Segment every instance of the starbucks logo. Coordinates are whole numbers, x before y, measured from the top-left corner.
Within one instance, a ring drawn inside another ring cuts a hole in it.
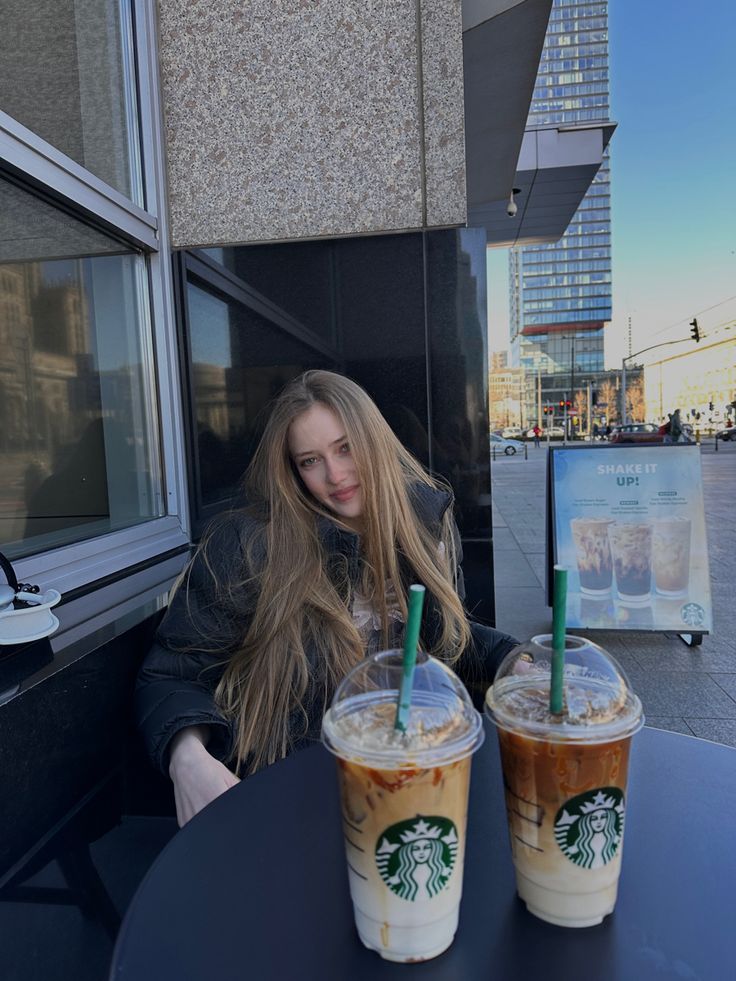
[[[400,897],[410,901],[430,899],[438,894],[447,884],[454,868],[458,844],[456,828],[452,821],[443,817],[419,815],[415,818],[392,825],[379,836],[376,848],[376,864],[382,879],[391,890]]]
[[[619,788],[605,787],[581,794],[567,801],[558,812],[555,819],[554,830],[557,843],[565,855],[575,864],[588,869],[601,868],[613,859],[622,839],[624,816],[624,794]]]
[[[691,602],[684,605],[681,610],[681,618],[683,622],[692,627],[699,627],[703,625],[705,621],[705,611],[702,606],[694,602]]]

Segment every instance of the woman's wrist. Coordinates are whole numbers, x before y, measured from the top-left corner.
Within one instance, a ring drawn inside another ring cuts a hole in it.
[[[173,778],[173,771],[182,765],[206,752],[205,748],[209,737],[209,726],[189,726],[179,731],[172,737],[169,754],[169,773]]]

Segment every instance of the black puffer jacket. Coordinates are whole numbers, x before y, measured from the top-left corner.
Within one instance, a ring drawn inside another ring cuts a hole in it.
[[[168,766],[168,744],[176,732],[188,726],[205,724],[211,727],[207,750],[227,764],[234,756],[234,733],[232,724],[224,719],[215,705],[214,692],[229,659],[246,634],[258,598],[251,587],[232,587],[225,596],[215,594],[215,583],[236,583],[242,578],[244,543],[252,535],[254,519],[241,512],[234,512],[218,520],[210,537],[206,561],[201,549],[194,555],[184,586],[176,591],[157,633],[157,640],[142,665],[136,688],[136,716],[149,753],[155,765],[165,773]],[[465,651],[454,667],[479,703],[499,664],[515,642],[513,638],[479,624],[471,623],[473,648]],[[347,578],[354,586],[360,582],[359,537],[326,519],[319,519],[318,532],[336,585]],[[452,500],[451,494],[417,484],[412,499],[419,519],[439,536],[442,519]],[[433,646],[441,623],[438,606],[429,592],[426,599],[422,635],[426,646]],[[307,695],[309,730],[294,746],[302,746],[318,738],[321,721],[321,703]],[[458,565],[458,592],[464,600],[463,573]],[[462,558],[459,535],[455,534],[458,563]],[[407,582],[414,581],[410,569],[403,570]]]

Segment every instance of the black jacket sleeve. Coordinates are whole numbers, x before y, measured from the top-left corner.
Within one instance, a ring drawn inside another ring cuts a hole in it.
[[[231,655],[238,647],[248,629],[256,598],[252,585],[246,581],[242,539],[242,527],[233,515],[218,522],[198,550],[172,595],[168,609],[157,632],[156,641],[144,661],[136,684],[136,719],[153,764],[166,774],[168,766],[168,746],[174,734],[185,727],[203,724],[211,727],[208,751],[225,763],[233,756],[234,736],[232,724],[220,714],[214,700],[214,692]]]
[[[496,629],[474,621],[470,620],[471,642],[454,665],[454,669],[468,689],[476,708],[482,709],[486,691],[492,683],[499,666],[506,655],[518,642],[515,638]],[[456,522],[452,520],[452,529],[457,567],[457,590],[461,600],[465,603],[465,590],[462,566],[463,553],[460,534]]]

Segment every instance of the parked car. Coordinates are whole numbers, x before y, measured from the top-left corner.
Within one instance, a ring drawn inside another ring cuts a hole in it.
[[[736,442],[736,426],[730,426],[718,430],[715,435],[717,439],[724,441],[732,441]]]
[[[614,426],[608,440],[613,443],[663,443],[666,436],[660,431],[661,427],[651,423],[633,423],[629,424]],[[693,430],[691,424],[684,423],[680,426],[685,439],[681,442],[693,442]]]
[[[501,431],[501,435],[505,438],[512,439],[516,437],[521,437],[523,434],[521,427],[506,427]]]
[[[508,456],[513,455],[518,451],[523,450],[524,444],[516,440],[503,438],[491,432],[490,437],[491,448],[494,448],[498,451],[502,450]]]
[[[630,424],[614,426],[609,437],[609,442],[614,443],[663,443],[664,435],[659,432],[659,427],[650,423],[634,423]]]

